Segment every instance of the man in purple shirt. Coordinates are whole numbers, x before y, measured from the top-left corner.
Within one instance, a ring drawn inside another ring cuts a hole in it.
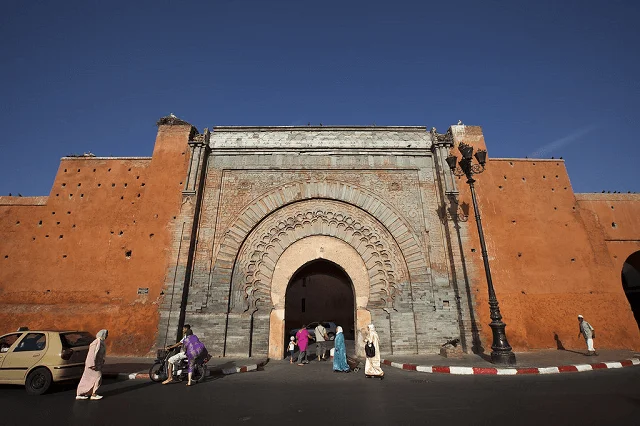
[[[309,339],[309,333],[306,328],[306,325],[303,325],[301,329],[296,333],[296,338],[299,349],[298,361],[298,365],[301,366],[308,363],[307,356],[307,350]]]

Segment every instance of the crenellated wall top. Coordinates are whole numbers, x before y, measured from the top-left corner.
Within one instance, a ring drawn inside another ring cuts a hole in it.
[[[229,126],[216,126],[212,131],[210,141],[211,149],[245,148],[249,149],[276,148],[293,148],[297,149],[312,148],[357,149],[429,149],[431,145],[431,137],[425,126],[394,126],[390,127],[364,126],[269,126],[261,127]]]

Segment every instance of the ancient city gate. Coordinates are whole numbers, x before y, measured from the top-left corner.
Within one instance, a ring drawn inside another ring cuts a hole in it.
[[[443,161],[451,144],[451,134],[440,135],[423,127],[218,127],[191,140],[191,166],[186,179],[181,221],[175,233],[173,269],[167,274],[158,340],[161,344],[174,338],[181,323],[189,322],[215,356],[265,356],[280,358],[284,356],[287,290],[297,270],[318,260],[330,261],[346,274],[352,287],[354,324],[341,324],[344,328],[359,330],[373,321],[380,335],[382,352],[399,354],[434,353],[448,339],[460,337],[468,350],[472,340],[468,285],[461,268],[459,244],[466,230],[450,218],[448,196],[455,193],[455,184]]]

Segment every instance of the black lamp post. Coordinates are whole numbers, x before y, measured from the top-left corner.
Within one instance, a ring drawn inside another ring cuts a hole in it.
[[[490,326],[492,330],[493,338],[491,357],[491,362],[495,364],[515,365],[516,361],[515,355],[512,351],[512,347],[508,343],[505,331],[505,324],[502,319],[497,298],[493,286],[487,252],[475,190],[473,175],[482,173],[485,169],[486,157],[486,150],[477,150],[473,156],[473,147],[464,143],[460,143],[458,149],[462,155],[458,168],[456,167],[457,157],[453,155],[448,156],[446,160],[454,175],[459,176],[465,175],[471,191],[473,205],[479,236],[482,254],[488,287],[490,314],[491,321]],[[477,164],[473,164],[472,159],[475,156]]]

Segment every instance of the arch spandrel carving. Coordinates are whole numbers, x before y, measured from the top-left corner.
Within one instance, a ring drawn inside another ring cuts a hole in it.
[[[370,289],[368,308],[393,309],[396,297],[402,292],[403,285],[408,282],[409,276],[403,257],[392,236],[375,218],[358,208],[342,202],[330,200],[306,200],[286,206],[264,219],[248,236],[239,252],[233,273],[231,312],[254,312],[260,308],[271,309],[272,305],[270,285],[276,263],[283,252],[297,241],[310,236],[322,235],[341,239],[351,246],[364,261],[369,275]]]
[[[246,229],[256,227],[276,210],[293,203],[308,200],[341,201],[376,218],[374,222],[389,234],[394,243],[383,250],[378,250],[383,265],[392,256],[403,257],[397,241],[403,240],[402,248],[408,253],[420,253],[425,262],[412,262],[407,265],[408,271],[407,281],[413,276],[423,277],[428,275],[428,267],[420,239],[408,223],[392,206],[369,191],[356,185],[332,181],[319,182],[313,181],[300,181],[284,185],[254,201],[241,212],[234,223],[225,232],[213,269],[214,281],[221,283],[235,283],[242,282],[243,278],[237,275],[237,267],[232,272],[228,266],[230,261],[235,265],[246,253],[241,252],[241,246],[246,250],[246,240],[249,233]],[[363,239],[362,224],[356,223],[352,217],[336,216],[335,227],[327,227],[336,236],[354,246],[366,243],[366,238]],[[311,229],[320,236],[323,224],[312,221],[313,211],[292,215],[293,225],[296,232],[307,232],[312,235]],[[269,240],[270,247],[275,247],[283,251],[290,243],[283,234]],[[229,303],[231,309],[238,310],[242,303],[235,299],[237,293],[231,295]],[[398,292],[390,291],[386,298],[392,298]],[[394,276],[395,282],[403,282],[398,277]],[[202,306],[206,307],[207,303],[204,299]],[[268,232],[277,232],[277,227]],[[278,201],[274,204],[266,199]],[[260,289],[259,294],[264,291]]]

